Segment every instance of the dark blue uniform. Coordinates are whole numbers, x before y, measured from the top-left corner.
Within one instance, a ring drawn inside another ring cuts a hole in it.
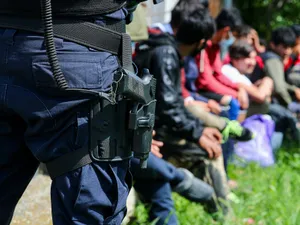
[[[0,224],[5,225],[9,224],[15,207],[17,203],[33,176],[40,162],[47,162],[64,154],[87,146],[88,140],[88,107],[89,99],[80,96],[76,97],[50,97],[37,90],[39,89],[55,85],[45,49],[44,38],[33,33],[1,28],[0,33],[0,150],[0,209]],[[54,179],[52,184],[51,191],[53,221],[54,225],[79,224],[120,224],[126,212],[126,200],[131,184],[131,177],[128,172],[129,164],[128,160],[111,163],[101,162],[93,163],[65,174]],[[119,67],[117,57],[105,52],[99,52],[71,42],[56,38],[55,41],[60,65],[70,88],[87,88],[101,91],[109,90],[112,83],[114,73]],[[126,11],[122,9],[96,22],[103,23],[112,18],[116,21],[125,19]]]

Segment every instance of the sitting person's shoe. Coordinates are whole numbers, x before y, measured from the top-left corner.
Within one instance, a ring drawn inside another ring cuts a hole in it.
[[[178,170],[182,171],[184,174],[184,179],[179,183],[172,187],[172,190],[177,193],[189,200],[191,201],[204,203],[203,202],[209,201],[213,198],[212,197],[214,191],[212,187],[203,181],[195,177],[189,170],[182,168],[178,168]]]
[[[223,138],[223,143],[227,141],[230,137],[231,138],[238,141],[248,141],[254,139],[255,136],[254,133],[247,128],[243,127],[238,121],[231,120],[233,121],[227,121],[227,125],[226,126],[223,130],[222,132]]]

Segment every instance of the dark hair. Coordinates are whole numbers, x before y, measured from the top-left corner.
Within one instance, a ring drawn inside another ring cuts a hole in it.
[[[184,18],[183,19],[178,28],[176,35],[177,40],[182,43],[187,44],[193,44],[200,41],[202,39],[208,40],[212,37],[215,31],[215,24],[213,19],[210,15],[208,10],[206,9],[196,9],[191,13]]]
[[[267,47],[268,44],[266,40],[262,38],[259,38],[259,42],[261,46]]]
[[[255,50],[249,43],[244,40],[237,40],[230,46],[229,51],[229,55],[231,59],[238,59],[245,58],[249,57],[251,52],[255,51]]]
[[[228,26],[232,29],[243,24],[242,21],[242,19],[240,13],[238,9],[233,7],[234,8],[228,9],[222,9],[222,10],[219,14],[216,19],[216,22],[217,30],[223,29],[223,28]]]
[[[295,45],[296,40],[296,36],[292,29],[288,27],[281,27],[272,31],[271,40],[275,45],[279,45],[281,44],[285,46],[292,47]]]
[[[296,36],[296,38],[300,38],[300,25],[298,24],[294,24],[296,25],[292,25],[291,28],[294,32]]]
[[[199,0],[179,0],[179,1],[173,9],[171,13],[171,19],[170,23],[173,28],[178,28],[181,22],[184,17],[192,12],[196,9],[201,9],[206,8],[208,7],[208,3],[207,5],[205,4],[206,0],[203,1]]]
[[[246,37],[251,33],[252,27],[248,25],[244,24],[240,25],[236,27],[233,28],[233,32],[234,30],[237,34],[237,37],[240,38]]]

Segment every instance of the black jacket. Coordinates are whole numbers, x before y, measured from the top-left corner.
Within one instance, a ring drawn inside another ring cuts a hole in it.
[[[157,99],[156,116],[156,121],[155,128],[159,136],[163,137],[167,134],[170,136],[174,136],[198,143],[199,139],[202,134],[203,126],[201,122],[186,110],[182,96],[180,75],[182,62],[178,50],[177,52],[176,42],[173,36],[168,34],[159,34],[157,35],[150,35],[149,40],[141,43],[137,46],[136,53],[134,60],[140,72],[142,68],[148,68],[157,80],[156,99]]]

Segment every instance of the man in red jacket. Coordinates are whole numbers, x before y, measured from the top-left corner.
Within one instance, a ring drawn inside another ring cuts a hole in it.
[[[234,38],[230,30],[241,24],[241,20],[238,12],[236,9],[226,10],[228,9],[223,9],[216,19],[217,31],[214,35],[211,40],[208,41],[205,49],[200,54],[196,56],[196,61],[198,64],[199,71],[199,75],[196,81],[196,85],[199,90],[201,94],[209,98],[215,99],[224,105],[229,104],[232,98],[238,99],[239,102],[242,109],[248,109],[248,97],[246,91],[240,87],[236,84],[232,82],[223,75],[221,71],[222,63],[220,55],[220,46]]]

